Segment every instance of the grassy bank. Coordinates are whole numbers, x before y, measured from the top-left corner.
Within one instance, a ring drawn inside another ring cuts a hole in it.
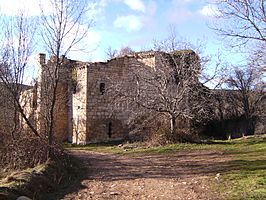
[[[266,136],[265,136],[258,138],[238,139],[228,143],[232,143],[229,148],[224,148],[230,156],[232,154],[232,160],[228,163],[230,168],[224,176],[222,180],[222,187],[219,188],[228,193],[228,199],[237,199],[254,200],[252,199],[261,200],[266,199]]]
[[[67,160],[54,161],[48,160],[48,161],[33,168],[29,168],[24,170],[11,171],[4,173],[5,176],[0,177],[0,199],[7,199],[9,200],[16,199],[20,196],[26,196],[32,199],[52,199],[47,197],[51,193],[71,183],[77,178],[78,172],[79,162],[72,158],[68,158]]]

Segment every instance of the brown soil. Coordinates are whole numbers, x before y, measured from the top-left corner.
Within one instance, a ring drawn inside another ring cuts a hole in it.
[[[83,162],[84,168],[79,170],[83,170],[83,178],[78,188],[74,183],[71,191],[66,189],[60,196],[61,199],[73,200],[80,199],[137,199],[165,199],[169,200],[174,199],[188,200],[211,199],[221,199],[220,195],[212,190],[212,185],[218,181],[217,173],[222,173],[229,158],[224,156],[221,152],[204,151],[190,152],[182,152],[165,154],[130,156],[82,151],[72,151],[73,155],[80,158]]]

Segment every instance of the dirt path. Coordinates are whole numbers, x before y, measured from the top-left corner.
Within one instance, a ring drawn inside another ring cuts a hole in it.
[[[67,200],[74,199],[134,199],[138,200],[143,199],[165,199],[169,200],[174,199],[190,200],[209,199],[219,199],[219,194],[211,191],[210,188],[212,181],[216,181],[215,177],[217,173],[221,173],[224,168],[224,164],[227,158],[219,152],[204,151],[196,152],[181,152],[173,154],[145,155],[136,157],[119,155],[80,151],[73,151],[74,155],[82,159],[84,163],[84,171],[85,177],[81,183],[83,187],[62,197]]]

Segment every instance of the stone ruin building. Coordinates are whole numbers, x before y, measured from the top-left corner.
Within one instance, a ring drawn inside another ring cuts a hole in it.
[[[158,59],[162,54],[166,55],[166,53],[153,51],[141,52],[114,58],[105,62],[82,62],[68,59],[65,57],[61,57],[64,64],[60,66],[59,73],[60,80],[58,85],[57,96],[57,100],[55,122],[55,136],[62,141],[69,141],[73,143],[82,144],[97,142],[103,142],[123,139],[127,137],[127,127],[125,123],[127,116],[127,112],[121,108],[119,112],[112,112],[112,108],[109,106],[113,99],[106,91],[110,84],[110,77],[114,80],[119,80],[123,78],[125,80],[130,80],[129,70],[133,68],[137,68],[145,66],[150,67],[154,67],[159,63]],[[37,129],[41,129],[45,126],[42,122],[42,114],[46,112],[45,103],[43,99],[50,95],[45,93],[45,89],[49,81],[47,74],[49,67],[53,65],[53,58],[46,60],[45,54],[39,54],[38,61],[40,70],[37,83],[35,87],[27,91],[33,100],[29,114],[34,122],[35,121]],[[188,50],[184,53],[196,55],[193,51]]]
[[[124,139],[128,137],[128,128],[126,122],[128,118],[128,113],[124,110],[123,105],[119,111],[114,112],[111,106],[114,100],[112,93],[106,92],[114,80],[122,80],[130,83],[131,76],[130,70],[145,67],[156,68],[160,63],[161,57],[166,57],[170,55],[164,52],[150,51],[146,52],[141,52],[114,58],[105,62],[84,62],[68,59],[63,56],[59,59],[63,62],[59,69],[59,80],[56,98],[55,117],[54,121],[55,127],[55,137],[61,141],[67,141],[78,144],[82,144],[120,140]],[[35,86],[23,86],[21,97],[22,101],[25,100],[23,105],[26,111],[28,117],[39,131],[45,128],[44,119],[44,115],[47,111],[46,102],[50,95],[45,92],[50,83],[49,76],[49,69],[53,68],[54,58],[47,60],[45,54],[39,54],[38,60],[39,66],[39,75]],[[0,99],[0,106],[3,108],[0,117],[0,133],[6,132],[14,127],[11,122],[14,118],[18,119],[18,116],[14,116],[14,109],[6,107],[6,93],[2,86],[0,87],[2,95]],[[186,50],[181,52],[199,64],[198,56],[192,50]],[[244,125],[233,122],[233,129],[237,130]],[[265,131],[265,126],[263,126],[260,132]],[[221,129],[220,126],[215,125],[216,129]],[[207,87],[202,86],[204,89],[209,90]],[[198,77],[195,77],[198,82]],[[229,129],[224,131],[228,132]]]

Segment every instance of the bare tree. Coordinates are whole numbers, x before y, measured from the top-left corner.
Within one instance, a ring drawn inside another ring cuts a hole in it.
[[[3,152],[0,157],[4,167],[10,166],[15,168],[20,166],[22,161],[24,167],[32,167],[31,164],[43,163],[49,158],[57,157],[63,153],[60,148],[53,143],[56,109],[56,105],[59,104],[58,99],[58,94],[62,88],[58,87],[62,78],[60,71],[65,64],[64,55],[67,55],[86,35],[90,24],[87,20],[83,21],[87,11],[86,6],[87,1],[63,0],[49,0],[51,10],[48,11],[42,8],[39,28],[46,50],[52,58],[48,66],[44,64],[44,71],[47,75],[44,80],[44,85],[41,85],[45,90],[41,97],[43,97],[42,101],[48,106],[43,110],[45,115],[45,121],[38,121],[47,125],[44,132],[40,131],[31,120],[24,105],[31,105],[33,98],[28,98],[26,103],[21,97],[29,97],[28,94],[31,95],[29,90],[23,91],[30,88],[24,85],[26,70],[31,55],[33,50],[32,46],[34,39],[35,28],[35,24],[31,22],[32,17],[26,17],[22,14],[18,15],[14,21],[12,17],[8,17],[8,21],[4,25],[5,36],[1,47],[0,75],[1,85],[3,84],[11,97],[11,103],[15,113],[18,112],[31,130],[37,137],[29,137],[29,136],[12,141],[13,145],[6,145]],[[19,127],[17,120],[11,133],[15,133]],[[33,162],[27,162],[32,157]]]
[[[266,33],[265,29],[266,21],[265,22],[266,14],[266,9],[265,0],[241,0],[237,1],[233,0],[217,0],[215,4],[218,9],[216,18],[220,19],[217,24],[214,28],[217,32],[223,36],[229,37],[235,41],[237,45],[245,44],[249,41],[256,41],[265,43],[266,39]]]
[[[19,15],[16,20],[10,21],[2,26],[6,28],[5,36],[1,51],[2,60],[1,61],[1,80],[9,91],[13,98],[12,103],[15,107],[15,113],[19,112],[26,123],[35,135],[47,137],[50,145],[52,144],[54,131],[55,121],[54,119],[58,108],[55,106],[60,104],[59,97],[63,99],[68,94],[62,94],[62,88],[58,87],[64,78],[62,74],[63,68],[70,68],[64,58],[71,50],[75,50],[76,45],[85,37],[91,24],[91,20],[87,20],[87,1],[63,0],[52,0],[46,3],[49,10],[44,9],[41,4],[41,12],[39,32],[46,50],[51,58],[51,62],[48,64],[43,63],[43,74],[47,75],[43,79],[42,84],[38,83],[38,87],[41,87],[41,107],[43,108],[38,115],[42,117],[45,130],[41,130],[32,123],[23,106],[28,103],[20,102],[21,98],[21,93],[25,88],[23,84],[25,79],[25,71],[32,51],[33,35],[36,31],[35,24],[26,22],[33,18],[24,17],[23,14]],[[16,127],[13,128],[15,132]]]
[[[8,122],[14,125],[11,132],[13,140],[15,137],[15,133],[19,132],[19,125],[18,118],[19,118],[18,114],[22,116],[23,119],[32,132],[37,136],[40,136],[34,125],[28,117],[20,98],[21,93],[26,89],[29,89],[24,85],[25,79],[25,74],[28,66],[28,62],[33,50],[33,45],[34,35],[36,28],[35,23],[21,12],[18,16],[14,17],[10,17],[8,21],[2,21],[4,26],[3,28],[4,32],[4,36],[1,51],[0,75],[0,79],[3,89],[7,95],[6,106],[10,108],[10,112],[12,112],[13,122]]]
[[[242,0],[238,1],[224,0],[216,0],[214,5],[217,7],[216,15],[218,23],[211,27],[218,32],[217,33],[225,38],[229,39],[232,47],[246,47],[248,44],[250,48],[245,48],[243,52],[247,53],[247,64],[243,67],[235,67],[226,70],[226,74],[223,73],[221,83],[226,83],[224,92],[220,91],[219,94],[223,96],[222,99],[227,99],[226,104],[233,109],[231,109],[231,114],[238,117],[242,116],[247,123],[245,124],[246,128],[245,133],[253,133],[256,122],[258,118],[262,119],[260,114],[265,97],[265,82],[262,77],[265,72],[265,48],[266,36],[265,27],[266,23],[265,18],[266,17],[265,10],[265,0]]]
[[[127,46],[123,47],[120,48],[120,50],[114,49],[113,49],[109,46],[106,52],[105,51],[107,59],[111,59],[119,56],[123,56],[134,53],[136,52],[131,48]]]
[[[199,53],[198,51],[200,51],[200,46],[198,45],[197,47],[187,40],[186,38],[179,36],[178,35],[176,31],[176,27],[172,25],[169,25],[168,36],[164,39],[159,39],[161,40],[154,39],[153,41],[153,45],[152,49],[158,51],[163,51],[168,53],[172,52],[176,50],[189,49],[193,49]]]
[[[59,85],[62,78],[60,71],[66,63],[64,58],[75,46],[83,40],[86,36],[91,24],[91,20],[87,19],[87,15],[88,10],[87,5],[88,1],[64,0],[48,0],[49,7],[53,10],[48,14],[45,9],[41,6],[42,14],[41,18],[41,22],[43,25],[41,30],[41,34],[47,51],[51,57],[52,62],[50,65],[46,65],[45,72],[47,80],[47,83],[43,83],[42,87],[43,95],[42,101],[46,106],[45,110],[46,110],[45,118],[46,124],[46,133],[48,138],[49,144],[53,144],[54,129],[55,125],[56,105],[58,98],[58,93],[60,89]]]
[[[253,62],[253,68],[257,68],[265,72],[266,68],[265,63],[265,53],[266,31],[265,27],[266,25],[266,9],[265,0],[242,0],[238,1],[226,0],[216,0],[215,3],[218,9],[216,13],[217,21],[218,23],[212,27],[216,30],[218,34],[230,39],[232,46],[242,46],[248,44],[253,44],[252,48],[246,49],[245,48],[245,52],[249,51],[249,62]]]
[[[118,56],[118,51],[116,49],[112,49],[112,48],[110,45],[105,53],[106,53],[107,60],[109,60]]]
[[[262,43],[264,44],[258,44],[250,54],[248,60],[251,63],[248,65],[253,66],[251,67],[256,69],[254,70],[261,71],[261,73],[266,72],[266,56],[265,58],[266,53],[266,49],[265,47],[266,43]]]
[[[122,47],[119,51],[119,55],[118,53],[119,56],[123,56],[134,53],[135,51],[131,48],[127,46],[126,47]]]
[[[175,133],[181,130],[179,121],[183,121],[183,123],[191,123],[187,126],[192,127],[197,124],[197,125],[205,123],[213,117],[213,113],[211,107],[211,101],[212,91],[203,85],[209,82],[215,78],[220,67],[220,62],[215,63],[213,74],[209,74],[203,73],[210,67],[209,63],[211,59],[210,56],[203,56],[203,43],[196,46],[184,40],[180,40],[177,36],[174,27],[170,27],[170,31],[169,35],[165,40],[157,41],[155,40],[153,48],[155,50],[150,53],[155,55],[154,62],[150,61],[144,62],[140,61],[134,64],[134,67],[129,69],[129,80],[114,80],[111,89],[115,98],[114,100],[116,108],[120,109],[120,105],[128,105],[122,109],[128,110],[128,123],[135,132],[136,128],[141,130],[144,126],[149,126],[158,127],[156,118],[162,120],[159,124],[163,123],[168,125],[170,134],[170,139],[174,137]],[[137,60],[141,60],[137,52],[135,55]],[[197,54],[194,51],[185,49],[196,49]]]
[[[200,64],[198,55],[194,52],[190,50],[185,50],[183,51],[176,51],[171,53],[153,52],[156,60],[156,64],[150,66],[140,62],[136,64],[139,67],[129,68],[129,74],[130,80],[125,80],[121,79],[120,81],[115,80],[110,91],[114,93],[116,103],[125,105],[129,115],[129,119],[135,123],[138,118],[146,122],[155,117],[164,118],[166,119],[170,129],[169,140],[173,139],[178,131],[177,119],[197,120],[200,119],[204,120],[204,116],[208,116],[206,107],[203,107],[207,100],[202,100],[207,96],[202,95],[207,89],[201,85],[198,79],[200,71]]]
[[[256,124],[257,120],[260,119],[265,118],[265,109],[266,89],[266,85],[263,79],[263,73],[252,66],[248,66],[243,69],[234,67],[233,73],[228,74],[228,78],[226,81],[228,87],[232,89],[232,97],[234,100],[234,104],[237,108],[239,112],[238,114],[239,116],[243,115],[246,122],[246,127],[245,134],[253,134]]]
[[[217,82],[217,78],[220,73],[218,72],[222,71],[222,66],[221,55],[219,52],[216,54],[210,55],[205,53],[206,43],[204,40],[197,40],[195,44],[189,41],[185,38],[180,36],[176,33],[176,27],[172,25],[169,25],[169,33],[167,37],[165,39],[159,40],[154,39],[153,45],[152,49],[156,51],[161,51],[169,53],[171,53],[177,50],[192,49],[195,53],[199,55],[200,60],[199,60],[201,67],[199,77],[200,82],[205,85],[211,83],[213,89],[214,88],[216,87],[221,83]]]

